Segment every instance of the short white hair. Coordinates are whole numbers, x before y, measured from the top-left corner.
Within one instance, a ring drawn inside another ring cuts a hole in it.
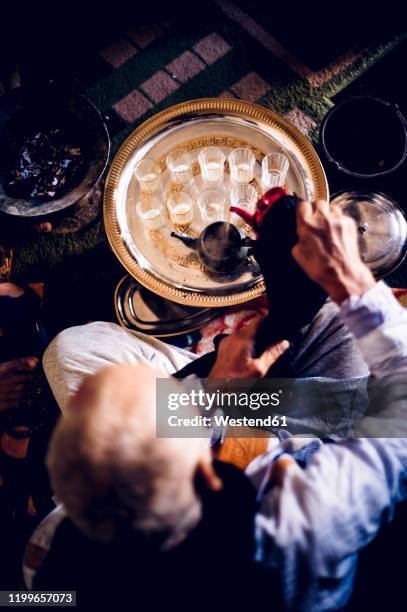
[[[108,390],[94,389],[92,400],[87,406],[75,406],[75,401],[82,403],[80,398],[72,399],[73,408],[61,417],[51,440],[47,461],[53,488],[59,501],[63,502],[68,515],[78,528],[91,538],[103,541],[111,541],[121,532],[131,529],[149,535],[158,535],[162,546],[169,547],[181,540],[199,522],[201,515],[201,502],[195,491],[194,478],[199,459],[209,453],[207,440],[155,438],[155,408],[152,401],[150,406],[140,405],[140,398],[134,398],[134,406],[124,405],[117,388]]]

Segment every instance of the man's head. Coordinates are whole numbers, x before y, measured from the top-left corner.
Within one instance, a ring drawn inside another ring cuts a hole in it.
[[[178,439],[156,438],[155,378],[166,376],[142,364],[113,366],[87,378],[70,402],[66,413],[61,418],[52,437],[47,461],[53,487],[59,500],[63,502],[72,521],[89,537],[104,541],[112,541],[119,533],[131,530],[160,537],[163,545],[168,547],[180,541],[200,521],[201,505],[195,490],[195,478],[200,471],[208,486],[213,489],[220,488],[220,483],[213,471],[208,443],[205,439]]]

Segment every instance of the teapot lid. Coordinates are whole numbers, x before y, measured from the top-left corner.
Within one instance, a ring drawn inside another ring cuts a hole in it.
[[[407,251],[407,223],[403,211],[391,198],[384,194],[356,190],[336,194],[332,197],[331,204],[337,205],[346,214],[354,219],[358,227],[359,247],[362,259],[372,272],[376,278],[381,278],[392,272],[402,263]]]

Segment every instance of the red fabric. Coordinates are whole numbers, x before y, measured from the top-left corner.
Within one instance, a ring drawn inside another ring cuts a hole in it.
[[[219,334],[230,334],[243,328],[255,317],[263,313],[267,305],[267,301],[266,297],[261,297],[241,305],[234,306],[227,310],[227,312],[213,320],[201,329],[200,332],[202,337],[195,346],[194,351],[197,355],[202,355],[213,350],[213,339]]]
[[[255,317],[261,314],[267,306],[267,300],[264,295],[263,297],[230,308],[226,313],[215,319],[200,329],[201,338],[196,344],[192,351],[199,355],[202,355],[213,350],[213,339],[219,334],[230,334],[241,329]],[[397,299],[407,296],[407,289],[393,289],[393,293]],[[405,300],[400,303],[405,306]]]

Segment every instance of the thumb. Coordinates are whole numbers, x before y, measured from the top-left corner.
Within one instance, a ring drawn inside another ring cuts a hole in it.
[[[23,372],[33,370],[37,367],[38,363],[38,359],[35,357],[30,357],[26,358],[20,358],[16,359],[0,364],[0,372],[6,373]]]
[[[223,483],[215,471],[212,463],[209,463],[203,460],[201,460],[198,464],[197,468],[201,475],[208,489],[212,491],[220,491],[223,487]]]
[[[303,224],[305,220],[310,218],[313,214],[312,204],[308,201],[302,200],[297,206],[295,210],[296,214],[296,220],[297,228]]]
[[[267,315],[261,315],[254,318],[239,332],[241,337],[250,340],[254,340],[261,324],[267,317]]]
[[[268,347],[256,360],[259,364],[262,371],[266,374],[268,370],[290,346],[290,344],[287,340],[283,340]]]
[[[297,242],[291,250],[291,254],[296,263],[301,267],[304,272],[308,275],[307,270],[306,264],[310,261],[310,251],[307,245],[304,241],[300,241],[302,242]]]

